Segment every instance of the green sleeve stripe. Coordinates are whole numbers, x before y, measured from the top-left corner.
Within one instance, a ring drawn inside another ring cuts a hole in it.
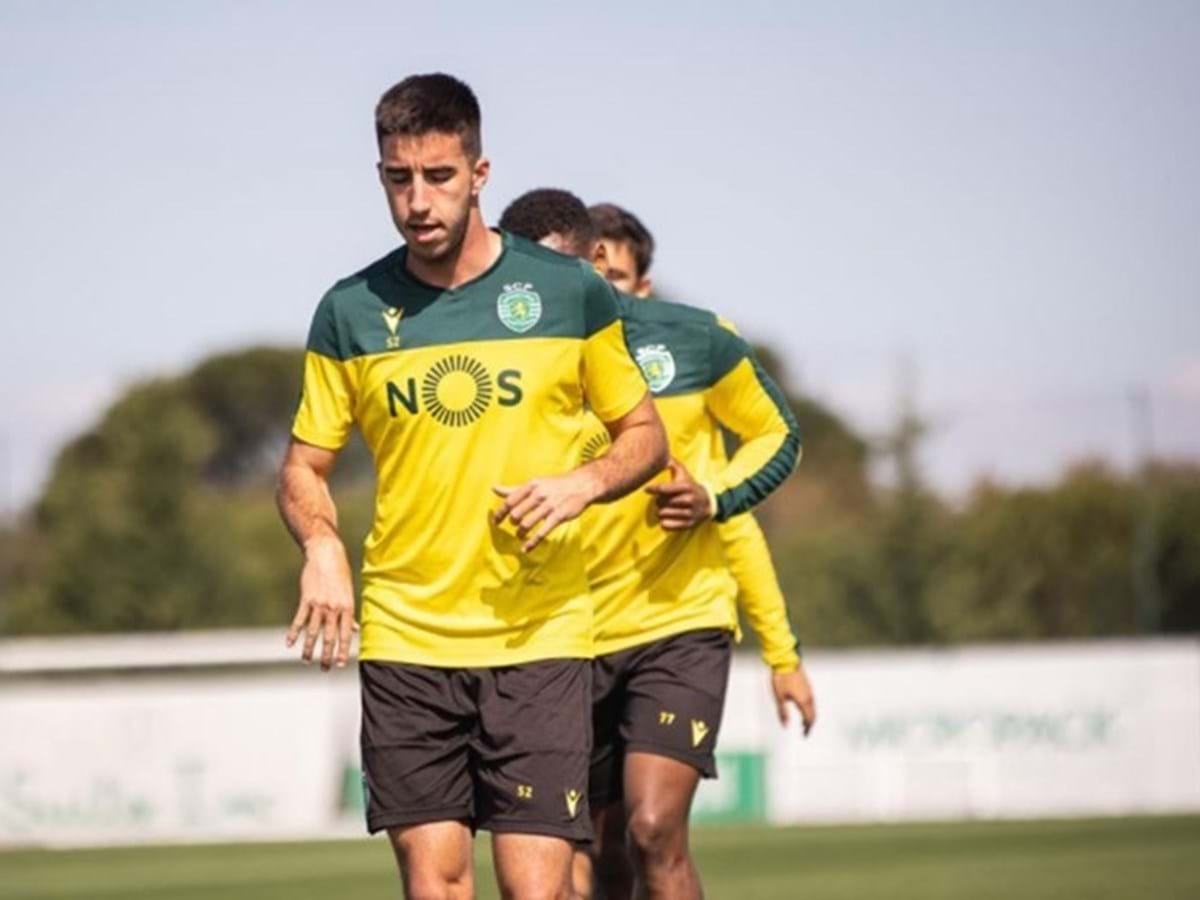
[[[760,366],[756,359],[750,357],[755,375],[760,385],[773,402],[781,418],[786,424],[788,430],[780,447],[761,468],[738,484],[718,494],[716,520],[722,522],[733,516],[747,511],[762,501],[782,483],[795,469],[798,462],[801,444],[799,427],[782,391]]]

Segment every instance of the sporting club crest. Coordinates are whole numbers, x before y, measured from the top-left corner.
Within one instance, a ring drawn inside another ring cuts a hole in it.
[[[497,313],[502,323],[513,332],[524,333],[533,328],[541,318],[542,310],[542,302],[538,293],[534,291],[531,284],[515,283],[505,286],[497,301]]]
[[[640,347],[635,352],[635,358],[642,371],[650,389],[654,393],[659,393],[672,383],[676,373],[676,368],[673,356],[666,346],[660,344]]]

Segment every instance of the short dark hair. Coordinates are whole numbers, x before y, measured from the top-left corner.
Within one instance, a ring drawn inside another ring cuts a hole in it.
[[[409,76],[386,91],[379,100],[375,112],[375,129],[378,142],[389,136],[418,136],[431,132],[457,134],[467,155],[477,159],[481,154],[481,115],[478,101],[468,85],[448,74],[434,73]]]
[[[655,246],[653,235],[634,214],[612,203],[600,203],[590,207],[589,214],[598,238],[628,243],[633,251],[638,270],[636,274],[640,278],[647,273],[652,263]]]
[[[504,211],[499,221],[499,228],[536,242],[554,233],[560,234],[581,253],[588,252],[595,240],[595,230],[587,207],[578,197],[569,191],[551,188],[542,188],[529,191],[512,201]]]

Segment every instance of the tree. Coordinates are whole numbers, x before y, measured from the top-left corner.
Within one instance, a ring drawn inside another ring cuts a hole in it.
[[[3,612],[3,628],[12,633],[155,630],[285,622],[294,608],[298,556],[274,512],[273,483],[299,390],[301,351],[258,348],[211,358],[180,378],[155,380],[134,386],[107,411],[100,423],[62,449],[30,523],[11,537],[32,552],[9,568]],[[343,476],[342,514],[353,553],[355,537],[363,533],[370,506],[370,482]],[[350,451],[344,470],[361,472],[361,452]]]

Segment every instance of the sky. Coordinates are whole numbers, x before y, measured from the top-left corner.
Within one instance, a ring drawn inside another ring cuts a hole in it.
[[[566,3],[0,2],[0,293],[9,339],[0,360],[0,511],[12,513],[35,498],[61,444],[92,424],[131,381],[183,372],[209,353],[261,343],[300,345],[316,302],[327,287],[397,245],[374,171],[373,105],[385,88],[411,72],[448,71],[469,82],[480,98],[492,177],[482,201],[489,222],[525,189],[549,185],[631,208],[658,238],[655,277],[675,298],[717,310],[784,355],[792,380],[873,438],[890,428],[907,371],[917,407],[933,427],[920,456],[932,484],[953,496],[982,476],[1010,483],[1045,482],[1084,456],[1130,466],[1147,447],[1165,457],[1200,459],[1200,2],[910,2]],[[1149,428],[1140,427],[1133,395],[1148,397]]]

